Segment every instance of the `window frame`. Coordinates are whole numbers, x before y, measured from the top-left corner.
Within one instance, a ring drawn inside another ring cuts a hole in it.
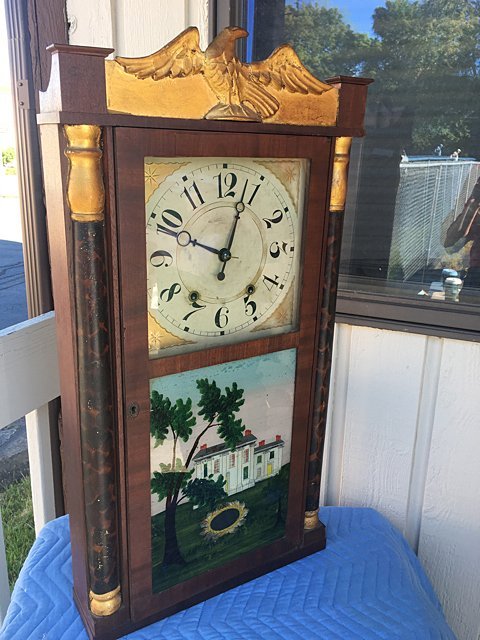
[[[480,342],[480,305],[443,301],[424,300],[411,300],[404,297],[397,297],[385,294],[352,291],[347,288],[343,288],[339,281],[335,319],[337,323],[344,323],[356,326],[361,326],[434,336],[446,338]]]
[[[362,290],[362,285],[367,279],[360,276],[353,276],[342,270],[342,259],[348,264],[352,246],[345,247],[345,240],[355,222],[355,212],[359,178],[362,163],[365,157],[364,144],[365,138],[355,139],[351,150],[347,199],[344,214],[344,225],[341,248],[339,255],[337,295],[335,315],[336,322],[354,325],[461,340],[480,342],[480,304],[434,300],[427,297],[417,298],[387,293],[389,281],[382,278],[377,280],[379,288],[384,288],[386,292]],[[374,280],[369,278],[367,283],[371,286]],[[425,286],[418,282],[418,288]],[[408,284],[412,289],[412,282]]]

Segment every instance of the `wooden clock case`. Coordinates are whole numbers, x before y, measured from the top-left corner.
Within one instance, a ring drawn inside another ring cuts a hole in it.
[[[319,490],[329,384],[337,274],[351,137],[362,136],[368,79],[338,77],[327,81],[339,97],[332,124],[313,125],[185,119],[115,113],[107,108],[105,58],[111,50],[54,45],[51,83],[41,102],[40,124],[61,377],[63,428],[62,441],[66,499],[70,518],[75,599],[90,638],[115,638],[324,547],[326,530],[318,520]],[[299,329],[285,334],[154,360],[148,358],[145,310],[145,225],[143,161],[145,156],[305,158],[311,165],[306,199]],[[210,571],[208,577],[198,576],[159,593],[152,593],[150,531],[149,410],[148,379],[263,354],[290,348],[298,350],[291,463],[296,472],[291,476],[285,537]]]

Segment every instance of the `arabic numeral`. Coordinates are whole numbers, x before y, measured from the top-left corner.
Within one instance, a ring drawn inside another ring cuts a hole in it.
[[[250,296],[245,296],[244,299],[245,311],[245,315],[249,316],[249,317],[253,316],[256,310],[257,306],[255,301],[249,299]]]
[[[254,189],[252,194],[250,198],[247,203],[249,205],[251,205],[261,185],[260,184],[257,184],[253,185]]]
[[[280,243],[276,241],[271,243],[269,250],[270,256],[275,259],[280,257],[281,253],[288,254],[288,244],[290,243],[284,242]],[[293,250],[293,244],[290,248],[290,252],[294,251]]]
[[[215,324],[218,328],[222,329],[226,327],[228,323],[228,316],[229,310],[227,307],[221,306],[217,311],[215,315]]]
[[[268,218],[263,218],[264,223],[265,222],[267,229],[271,228],[273,224],[277,224],[281,222],[283,218],[283,212],[279,209],[278,209],[273,212],[272,217]]]
[[[253,188],[253,191],[247,203],[250,206],[252,203],[261,185],[262,184],[254,184],[250,186],[254,187]],[[240,202],[243,202],[247,192],[247,188],[249,184],[249,181],[247,177],[240,199]]]
[[[195,181],[194,181],[187,190],[186,186],[181,195],[185,195],[194,210],[198,206],[194,198],[198,199],[200,205],[204,204],[205,202],[201,193]],[[193,189],[193,195],[190,193]]]
[[[191,311],[188,313],[183,317],[183,321],[187,321],[189,317],[201,310],[206,308],[206,305],[202,305],[198,303],[194,300],[191,305],[193,307],[193,311]]]
[[[173,261],[173,257],[168,251],[164,250],[157,250],[152,253],[150,257],[150,261],[153,267],[157,268],[160,267],[170,267]]]
[[[174,296],[175,295],[181,292],[181,286],[179,283],[175,283],[170,286],[170,287],[166,288],[161,291],[159,296],[162,301],[166,302],[170,302]]]
[[[176,235],[175,230],[179,228],[183,225],[183,220],[181,215],[176,211],[172,209],[165,209],[162,213],[161,217],[164,225],[157,223],[157,233],[163,232],[169,235]]]
[[[279,276],[275,274],[273,279],[268,276],[264,275],[263,276],[263,282],[268,290],[271,291],[275,285],[276,286],[278,287],[279,283]]]
[[[222,175],[221,173],[213,177],[217,179],[218,185],[218,198],[235,197],[235,193],[234,188],[237,183],[237,176],[234,172],[229,172],[223,176],[223,182],[222,180]],[[226,190],[227,191],[223,192],[223,186],[222,182],[224,183]]]

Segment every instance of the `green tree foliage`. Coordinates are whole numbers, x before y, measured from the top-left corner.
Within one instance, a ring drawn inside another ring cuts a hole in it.
[[[430,154],[439,143],[443,143],[446,153],[461,147],[463,155],[480,156],[480,120],[478,109],[480,94],[480,0],[387,0],[384,6],[376,7],[373,17],[373,37],[353,32],[338,10],[299,2],[293,7],[286,7],[285,21],[286,37],[291,41],[305,65],[320,79],[339,74],[365,75],[374,78],[375,82],[369,90],[370,100],[391,109],[403,110],[413,121],[413,127],[406,137],[404,146],[409,154]]]
[[[263,484],[263,488],[262,490],[266,503],[275,504],[276,506],[276,520],[275,525],[285,521],[285,516],[282,510],[282,505],[286,500],[288,490],[289,474],[289,465],[283,465],[278,474],[267,479]]]
[[[377,81],[374,93],[406,107],[413,113],[414,121],[410,153],[429,153],[441,141],[450,152],[460,146],[464,155],[478,155],[479,145],[474,132],[478,129],[478,118],[480,38],[480,4],[475,0],[426,0],[415,2],[407,0],[388,0],[385,7],[378,7],[374,12],[373,28],[376,35],[376,47],[370,51],[365,68]]]
[[[225,394],[222,395],[215,382],[209,383],[207,379],[197,380],[197,386],[201,394],[201,398],[198,404],[200,408],[199,415],[209,422],[217,422],[217,432],[221,439],[225,441],[233,451],[243,435],[244,426],[241,419],[235,419],[235,415],[244,403],[243,394],[243,390],[238,388],[237,384],[234,382],[231,389],[228,387],[225,388]]]
[[[161,500],[166,499],[173,496],[178,487],[181,490],[185,489],[189,482],[193,471],[188,472],[183,466],[179,458],[176,459],[181,464],[173,471],[170,464],[166,465],[161,465],[161,472],[154,471],[151,481],[151,492],[157,495],[158,499]]]
[[[222,392],[215,381],[210,382],[206,379],[199,379],[196,384],[200,394],[198,415],[203,421],[196,431],[197,419],[193,414],[191,398],[177,399],[174,403],[154,389],[151,394],[150,430],[156,447],[163,444],[168,437],[172,442],[172,462],[160,464],[160,471],[154,471],[151,481],[151,492],[157,495],[159,500],[166,500],[165,519],[165,546],[163,562],[164,566],[184,563],[177,541],[175,518],[176,508],[183,498],[187,498],[193,505],[213,508],[220,499],[228,497],[224,490],[225,480],[221,475],[215,480],[211,477],[192,480],[193,470],[189,468],[201,440],[210,429],[216,429],[218,436],[233,450],[243,437],[244,426],[241,419],[235,416],[244,402],[243,391],[234,383]],[[189,442],[192,437],[193,442],[184,462],[177,456],[178,441]]]
[[[223,498],[228,497],[224,489],[226,482],[221,473],[215,482],[211,476],[207,479],[201,479],[197,478],[192,481],[188,482],[184,490],[184,495],[189,499],[191,503],[199,507],[206,507],[210,510],[214,509],[215,505]]]
[[[151,397],[151,433],[155,440],[155,446],[162,444],[170,430],[173,435],[176,443],[179,438],[185,442],[187,442],[196,423],[191,410],[192,406],[192,402],[189,397],[185,402],[179,398],[173,406],[170,399],[165,397],[154,390]]]
[[[12,147],[8,147],[4,149],[3,148],[1,153],[2,155],[2,165],[6,167],[10,165],[14,162],[15,158],[15,149]]]
[[[376,50],[380,54],[377,63],[385,74],[385,80],[399,88],[407,81],[425,80],[440,73],[476,77],[478,72],[479,42],[479,9],[478,2],[470,0],[424,0],[420,2],[413,2],[409,0],[388,0],[385,7],[377,7],[373,17],[373,29],[382,46]]]
[[[297,2],[295,6],[285,6],[285,36],[287,41],[291,43],[305,66],[321,80],[339,74],[353,75],[361,71],[363,59],[370,44],[370,38],[364,34],[355,33],[344,21],[339,9],[322,7],[315,4],[305,4]]]

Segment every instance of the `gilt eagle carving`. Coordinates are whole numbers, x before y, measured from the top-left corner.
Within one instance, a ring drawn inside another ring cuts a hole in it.
[[[278,111],[280,105],[272,90],[294,93],[319,95],[332,89],[332,86],[319,81],[305,69],[292,47],[288,45],[281,45],[265,60],[248,64],[240,61],[235,55],[235,43],[237,39],[246,37],[248,33],[240,27],[227,27],[212,41],[205,51],[200,48],[198,28],[191,26],[158,51],[146,57],[136,58],[117,57],[116,62],[120,64],[126,72],[140,79],[151,78],[156,81],[166,78],[179,78],[201,73],[205,80],[218,99],[218,103],[204,116],[208,119],[225,119],[262,121],[271,117]]]

